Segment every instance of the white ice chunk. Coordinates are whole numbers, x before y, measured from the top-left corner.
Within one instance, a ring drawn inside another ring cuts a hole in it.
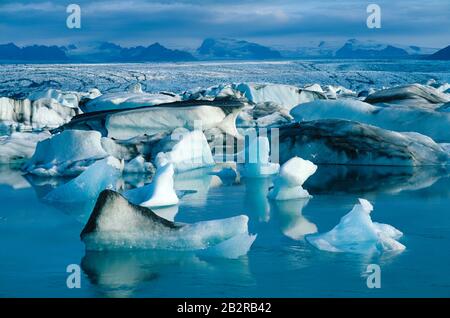
[[[359,199],[359,204],[355,205],[351,212],[342,217],[338,225],[328,232],[321,234],[314,234],[306,236],[307,241],[317,248],[325,251],[336,252],[370,253],[375,251],[380,252],[396,252],[404,250],[405,246],[400,243],[396,240],[403,235],[400,231],[389,225],[372,222],[370,214],[373,208],[372,204],[368,201],[363,199]]]
[[[236,87],[248,100],[256,104],[267,102],[273,102],[284,107],[285,108],[290,109],[296,105],[312,101],[318,99],[323,99],[325,98],[323,94],[315,91],[304,90],[294,86],[289,85],[275,84],[240,83]]]
[[[203,132],[199,130],[191,131],[187,131],[183,129],[179,129],[182,131],[177,130],[169,137],[162,141],[162,151],[157,154],[156,161],[156,166],[160,167],[168,163],[172,164],[174,168],[177,172],[181,172],[205,167],[214,166],[214,160],[209,145]]]
[[[179,95],[157,94],[145,93],[138,87],[134,86],[132,90],[128,92],[110,93],[99,96],[89,101],[82,107],[83,111],[87,113],[90,112],[111,110],[136,108],[175,102],[180,100]]]
[[[49,193],[43,199],[47,201],[66,203],[84,202],[97,198],[101,191],[105,189],[115,189],[116,183],[122,172],[123,167],[123,163],[117,159],[111,156],[98,161],[93,164],[76,178],[63,185],[58,187]]]
[[[304,182],[317,171],[317,166],[310,161],[297,157],[293,157],[281,166],[280,173],[274,181],[274,186],[268,194],[269,199],[276,200],[288,200],[306,198],[310,197],[309,193],[302,187]]]
[[[132,203],[146,207],[164,207],[178,204],[179,200],[174,188],[174,169],[172,164],[168,164],[158,168],[151,183],[145,186],[130,190],[125,192],[124,196]]]
[[[66,130],[52,137],[39,142],[31,159],[26,164],[24,168],[27,172],[38,175],[47,176],[70,175],[76,175],[83,171],[96,160],[102,159],[108,156],[102,147],[101,142],[101,133],[94,131]]]

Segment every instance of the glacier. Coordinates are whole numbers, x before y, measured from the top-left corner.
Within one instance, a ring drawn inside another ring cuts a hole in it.
[[[372,203],[364,199],[359,199],[359,203],[355,205],[349,213],[342,217],[338,225],[328,232],[319,234],[310,234],[305,237],[309,243],[318,249],[330,252],[373,253],[376,252],[380,253],[385,252],[402,252],[406,247],[397,240],[403,236],[403,233],[390,225],[373,222],[370,215],[373,209]]]

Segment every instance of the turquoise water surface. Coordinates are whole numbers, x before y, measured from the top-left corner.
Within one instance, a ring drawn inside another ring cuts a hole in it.
[[[50,206],[40,200],[50,189],[66,180],[31,178],[4,165],[0,170],[0,297],[22,297],[294,297],[413,297],[450,296],[450,179],[446,171],[430,169],[406,170],[398,167],[384,168],[329,166],[321,166],[305,186],[314,197],[308,201],[296,200],[278,204],[270,203],[266,198],[271,178],[243,179],[239,181],[221,182],[203,170],[194,171],[177,176],[176,184],[198,191],[183,198],[178,209],[167,213],[176,213],[175,221],[193,222],[246,214],[250,217],[249,232],[259,234],[248,255],[237,259],[204,258],[188,253],[161,251],[86,252],[79,236],[94,202],[81,206]],[[317,250],[305,242],[303,235],[316,228],[321,232],[329,231],[350,210],[360,196],[374,203],[372,220],[393,225],[405,234],[400,241],[407,249],[399,254],[368,255],[326,252]],[[81,289],[68,289],[66,266],[77,263],[82,268]],[[366,268],[370,264],[378,264],[381,269],[381,289],[368,289]],[[141,183],[140,177],[126,176],[123,180],[128,187]]]

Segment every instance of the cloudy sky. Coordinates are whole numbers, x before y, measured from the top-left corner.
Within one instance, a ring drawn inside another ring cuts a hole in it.
[[[340,0],[323,0],[319,1],[307,0],[165,0],[74,0],[70,1],[48,0],[32,0],[18,1],[0,0],[0,43],[11,42],[21,45],[38,43],[63,45],[91,41],[111,41],[127,46],[143,44],[147,45],[157,41],[170,47],[187,48],[197,47],[205,37],[224,37],[244,39],[278,47],[299,47],[310,41],[327,40],[344,40],[352,38],[377,40],[383,42],[434,47],[443,47],[450,44],[450,0]],[[366,25],[366,6],[371,3],[377,3],[382,9],[382,29],[368,29]],[[66,8],[71,2],[81,6],[81,29],[77,30],[66,28]]]

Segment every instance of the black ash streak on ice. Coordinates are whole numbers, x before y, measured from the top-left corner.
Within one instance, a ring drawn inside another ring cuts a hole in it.
[[[340,85],[356,91],[368,88],[379,88],[410,83],[425,83],[430,79],[435,79],[441,82],[450,82],[450,64],[443,62],[432,63],[425,61],[355,61],[284,61],[262,62],[208,62],[174,63],[118,64],[62,64],[30,65],[6,64],[1,66],[0,77],[0,97],[23,98],[36,91],[43,91],[50,88],[60,89],[64,91],[87,91],[92,88],[97,88],[104,93],[126,91],[130,84],[140,82],[146,92],[168,91],[181,92],[190,88],[211,86],[222,83],[237,82],[267,82],[284,84],[303,85],[317,83],[324,85]]]

